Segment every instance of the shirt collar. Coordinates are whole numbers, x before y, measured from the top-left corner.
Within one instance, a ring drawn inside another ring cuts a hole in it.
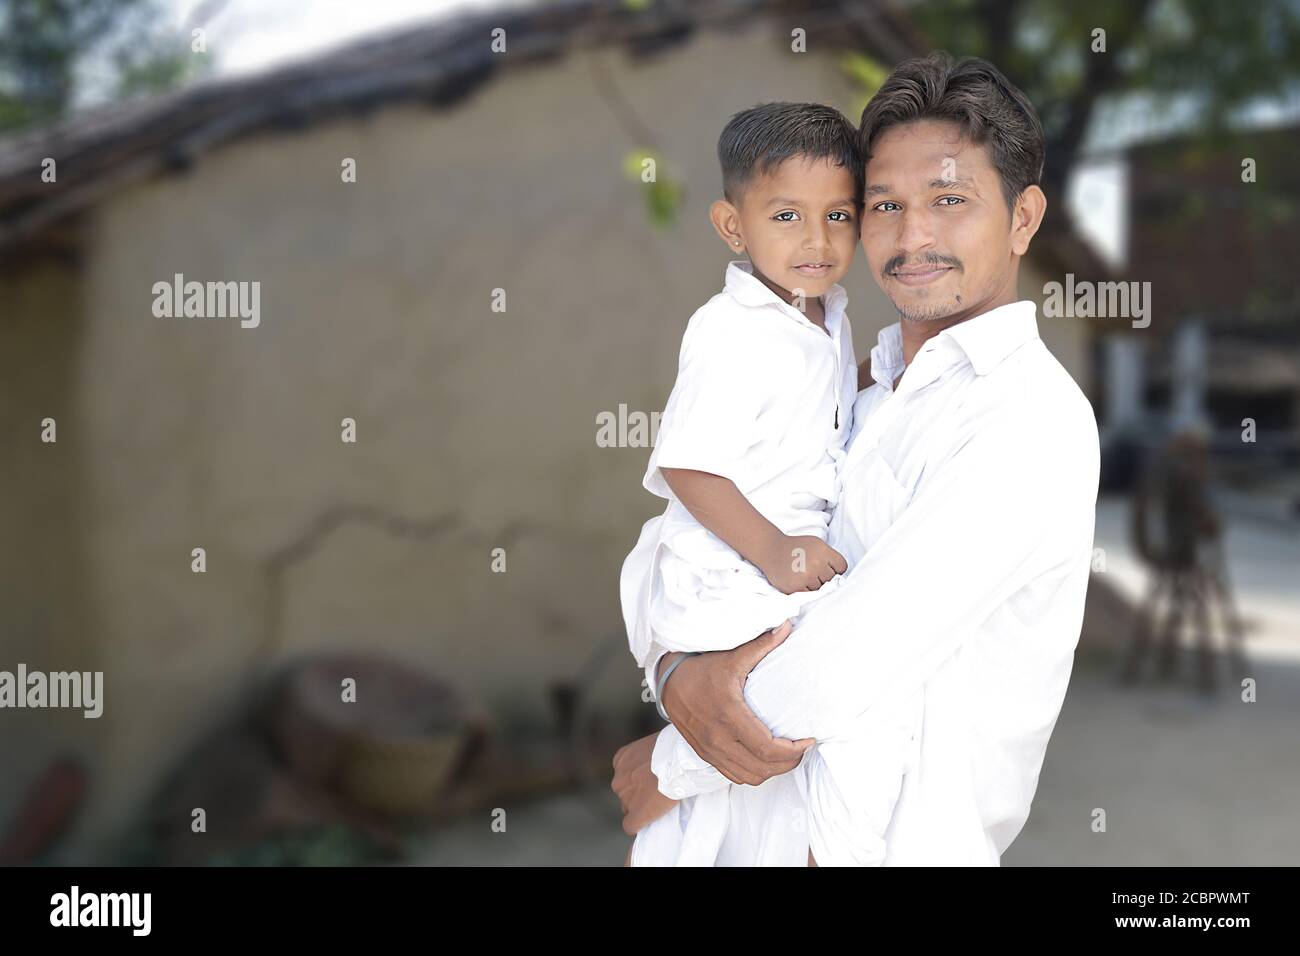
[[[977,375],[985,375],[1027,342],[1038,338],[1036,319],[1036,304],[1031,300],[1020,300],[994,309],[946,329],[935,338],[949,337],[962,349]]]
[[[955,344],[965,356],[978,376],[987,374],[1022,345],[1039,337],[1036,322],[1036,304],[1031,300],[1021,300],[994,309],[948,328],[927,342],[925,350],[941,348],[945,339]],[[892,392],[894,382],[905,368],[900,323],[896,322],[879,332],[877,345],[871,351],[871,372],[874,380]]]
[[[900,323],[896,322],[880,331],[877,343],[870,353],[870,368],[873,379],[887,390],[892,392],[894,383],[905,367],[903,354]]]
[[[724,290],[740,304],[749,307],[761,307],[775,304],[791,316],[816,328],[806,315],[783,300],[765,284],[753,274],[753,264],[748,260],[732,260],[727,267],[724,278]],[[834,282],[822,297],[827,330],[838,335],[839,324],[847,304],[847,291],[839,284]]]

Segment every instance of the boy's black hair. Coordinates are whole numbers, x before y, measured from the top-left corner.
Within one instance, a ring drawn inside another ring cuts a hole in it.
[[[1024,93],[987,61],[972,56],[954,61],[949,55],[939,50],[926,57],[911,58],[898,64],[863,110],[860,127],[860,148],[865,159],[869,159],[874,140],[889,127],[924,119],[954,122],[971,142],[985,146],[1000,177],[1004,199],[1010,209],[1027,186],[1041,183],[1045,157],[1044,131],[1036,112]]]
[[[845,116],[832,107],[810,103],[773,102],[759,105],[735,114],[726,125],[719,139],[717,150],[722,172],[724,197],[735,205],[754,176],[771,173],[784,161],[793,157],[830,160],[833,164],[847,167],[854,180],[854,202],[861,208],[864,188],[864,165],[860,150],[859,133]]]

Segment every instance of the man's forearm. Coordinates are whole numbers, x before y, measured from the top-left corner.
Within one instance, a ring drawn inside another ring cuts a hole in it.
[[[1033,458],[1018,454],[1027,438],[1010,423],[975,434],[951,459],[938,465],[909,505],[842,580],[837,590],[807,607],[790,637],[756,665],[745,684],[746,703],[774,735],[792,739],[833,737],[900,686],[922,685],[996,609],[1034,579],[1089,556],[1096,485],[1095,458],[1068,446],[1069,435],[1040,435]],[[1006,469],[1006,462],[1022,461],[1020,469]]]
[[[672,659],[682,656],[685,652],[673,651],[661,651],[660,656],[651,662],[644,668],[649,689],[654,699],[658,699],[657,691],[663,674],[671,663]]]
[[[670,798],[677,800],[729,786],[730,781],[695,752],[674,725],[670,724],[661,730],[652,755],[652,770],[657,778],[659,791]],[[683,656],[685,652],[669,651],[661,657],[655,669],[656,677],[660,678],[674,660]]]
[[[663,673],[670,664],[675,660],[683,656],[687,652],[675,651],[668,651],[660,658],[656,667],[656,686],[658,686],[658,680],[662,679]]]

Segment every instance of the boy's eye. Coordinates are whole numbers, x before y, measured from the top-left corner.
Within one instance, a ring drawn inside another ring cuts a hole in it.
[[[873,206],[874,210],[887,212],[901,209],[900,205],[891,201],[884,201]],[[889,209],[883,208],[884,207],[894,207]]]
[[[787,222],[797,221],[798,213],[788,210],[777,214],[773,218],[778,221]],[[841,210],[836,210],[827,215],[831,217],[839,217],[832,221],[851,221],[851,217],[848,213]]]
[[[938,202],[945,205],[954,205],[966,202],[960,197],[954,196],[944,196],[939,199]],[[952,202],[947,202],[947,200],[952,200]]]

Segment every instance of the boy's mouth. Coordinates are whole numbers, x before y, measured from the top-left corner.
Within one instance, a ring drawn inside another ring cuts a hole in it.
[[[794,271],[810,277],[818,277],[823,276],[829,272],[833,265],[826,262],[809,262],[794,266]]]

